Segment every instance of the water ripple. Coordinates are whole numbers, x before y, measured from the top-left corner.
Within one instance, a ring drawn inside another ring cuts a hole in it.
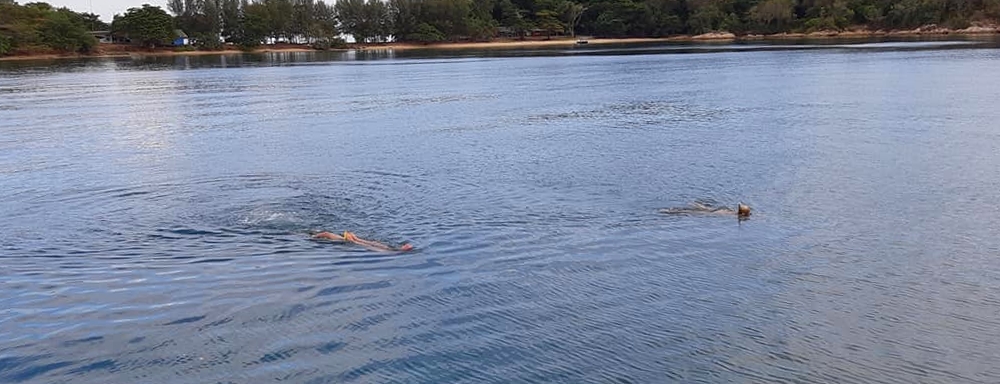
[[[383,53],[384,61],[326,62],[321,54],[112,60],[4,70],[0,77],[1,111],[9,124],[0,126],[0,307],[0,382],[575,382],[994,382],[1000,287],[992,258],[1000,249],[997,197],[997,100],[996,51],[968,44],[940,49],[925,47],[674,47],[698,54],[666,55],[644,47],[620,52],[462,60],[408,59]],[[727,206],[743,199],[756,208],[751,219],[661,215],[656,210],[706,200]],[[308,238],[314,230],[346,231],[394,245],[412,242],[416,252],[386,253]]]

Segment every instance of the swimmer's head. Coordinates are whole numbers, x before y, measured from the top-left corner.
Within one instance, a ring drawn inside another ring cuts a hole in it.
[[[399,249],[399,250],[404,252],[413,250],[414,248],[412,245],[407,243],[408,244],[403,244]]]
[[[746,217],[750,216],[751,212],[751,210],[749,206],[741,202],[738,205],[737,213],[739,217]]]

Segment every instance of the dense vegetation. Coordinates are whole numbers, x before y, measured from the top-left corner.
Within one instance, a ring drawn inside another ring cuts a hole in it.
[[[173,16],[159,7],[143,5],[116,16],[111,26],[101,22],[95,15],[75,12],[41,3],[18,4],[10,0],[0,0],[0,55],[28,51],[90,52],[97,43],[87,31],[111,28],[116,35],[143,46],[167,45],[175,36],[174,29],[181,29],[203,48],[219,48],[225,42],[248,46],[280,41],[312,44],[319,47],[343,45],[340,35],[351,35],[359,42],[411,41],[428,42],[451,40],[487,40],[497,37],[522,38],[526,36],[573,35],[577,33],[611,37],[646,37],[726,31],[738,34],[841,30],[854,27],[873,29],[910,29],[931,24],[949,28],[964,28],[975,22],[994,24],[1000,21],[1000,0],[341,0],[328,4],[321,0],[168,0],[167,8]]]
[[[171,44],[175,36],[174,27],[174,19],[160,8],[145,4],[139,8],[131,8],[123,15],[116,15],[111,25],[112,30],[115,34],[129,39],[133,44],[151,47]]]
[[[225,41],[247,46],[257,45],[264,41],[281,41],[317,44],[321,45],[339,41],[340,29],[334,6],[328,5],[324,1],[301,0],[258,1],[236,0],[168,0],[168,9],[174,14],[176,27],[184,31],[205,48],[214,48],[220,44],[219,36]]]
[[[169,0],[168,7],[176,16],[177,26],[196,36],[221,36],[228,41],[253,44],[267,38],[291,41],[297,38],[308,41],[332,39],[341,33],[351,35],[359,42],[407,41],[486,40],[499,36],[512,37],[585,34],[612,37],[651,37],[724,31],[740,34],[841,30],[852,27],[875,29],[911,29],[933,24],[948,28],[965,28],[976,22],[994,24],[1000,21],[1000,0],[339,0],[331,4],[315,0]]]
[[[97,41],[88,31],[108,26],[101,22],[95,14],[76,13],[65,8],[55,8],[45,3],[29,3],[21,6],[11,1],[0,0],[0,56],[21,52],[88,53],[96,47]]]

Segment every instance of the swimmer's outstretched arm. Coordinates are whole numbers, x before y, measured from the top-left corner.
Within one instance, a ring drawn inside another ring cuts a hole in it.
[[[344,237],[336,234],[324,231],[313,235],[312,237],[315,239],[323,239],[335,241],[342,242],[346,241]]]
[[[413,246],[409,244],[405,244],[398,248],[394,248],[381,243],[369,240],[361,239],[354,235],[353,233],[345,231],[343,236],[341,238],[345,241],[351,242],[362,246],[371,250],[391,252],[400,251],[409,251],[413,249]]]

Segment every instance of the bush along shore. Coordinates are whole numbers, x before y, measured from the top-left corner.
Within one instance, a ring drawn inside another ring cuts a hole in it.
[[[886,36],[923,36],[1000,34],[1000,0],[561,0],[338,0],[329,4],[321,0],[169,0],[167,10],[149,4],[127,9],[107,24],[94,14],[80,13],[39,2],[19,4],[11,0],[0,0],[0,56],[29,58],[99,56],[201,54],[205,52],[288,51],[343,49],[495,48],[574,44],[578,33],[594,44],[647,41],[813,38],[856,38]],[[351,36],[352,44],[342,37]]]

